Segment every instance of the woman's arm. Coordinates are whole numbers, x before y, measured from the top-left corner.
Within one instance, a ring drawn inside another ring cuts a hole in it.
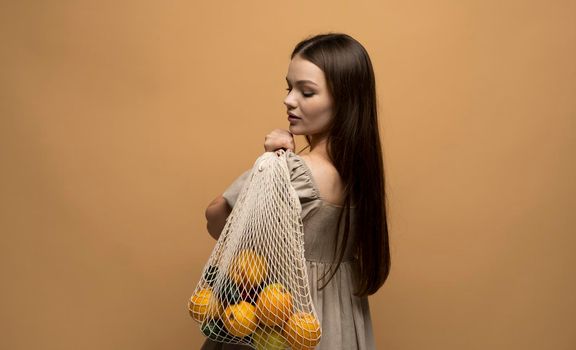
[[[226,220],[230,213],[231,213],[232,209],[223,196],[219,196],[211,202],[206,209],[205,214],[207,221],[207,229],[209,233],[214,239],[218,239],[226,223]]]

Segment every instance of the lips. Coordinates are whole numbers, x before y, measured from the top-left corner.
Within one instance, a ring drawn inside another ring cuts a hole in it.
[[[287,118],[290,123],[292,124],[296,124],[296,121],[299,120],[300,120],[300,118],[290,114],[288,114],[288,118]]]
[[[297,118],[297,119],[301,119],[301,118],[289,113],[288,112],[288,117]]]

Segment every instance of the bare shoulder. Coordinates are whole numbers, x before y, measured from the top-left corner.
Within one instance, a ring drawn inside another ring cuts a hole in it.
[[[343,187],[341,178],[337,170],[329,161],[321,159],[317,157],[313,157],[307,154],[301,155],[300,156],[305,162],[312,174],[314,182],[316,183],[319,192],[319,196],[326,202],[337,205],[342,205],[343,199]]]

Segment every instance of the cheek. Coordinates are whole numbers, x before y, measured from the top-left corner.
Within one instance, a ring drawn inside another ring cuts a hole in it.
[[[331,105],[325,102],[321,101],[311,101],[306,104],[302,106],[302,110],[308,119],[312,122],[324,122],[330,119],[331,115]]]

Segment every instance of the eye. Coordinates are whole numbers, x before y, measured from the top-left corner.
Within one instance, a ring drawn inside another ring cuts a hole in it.
[[[307,98],[311,97],[315,94],[313,93],[302,93],[303,96]],[[293,89],[289,88],[287,88],[285,89],[289,92]]]

